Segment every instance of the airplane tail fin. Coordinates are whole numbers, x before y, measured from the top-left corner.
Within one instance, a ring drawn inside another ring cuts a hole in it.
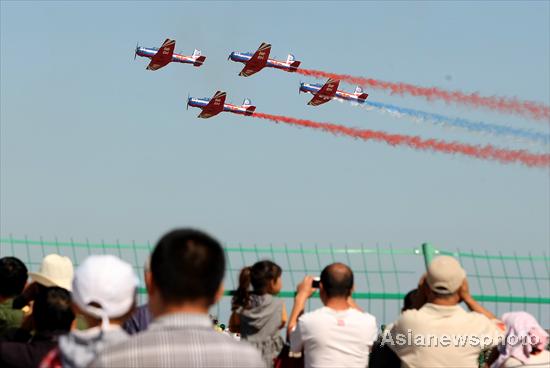
[[[249,116],[253,114],[256,108],[256,106],[254,106],[251,104],[251,100],[247,98],[245,98],[242,105],[246,110],[245,113],[246,116]]]
[[[286,63],[289,64],[290,68],[290,70],[288,71],[294,72],[299,66],[301,62],[295,60],[295,56],[292,54],[288,54],[287,60]]]
[[[204,62],[206,58],[205,56],[201,56],[201,51],[197,49],[195,49],[192,56],[194,60],[194,61],[193,65],[196,67],[200,67]]]
[[[368,98],[368,94],[363,92],[363,89],[359,86],[357,86],[354,93],[358,98],[361,102],[363,102]]]
[[[199,67],[203,64],[206,59],[206,57],[205,56],[201,56],[199,57],[194,61],[193,66],[198,67]]]

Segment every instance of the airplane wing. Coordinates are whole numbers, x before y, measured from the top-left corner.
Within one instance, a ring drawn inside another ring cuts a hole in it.
[[[161,68],[171,62],[175,47],[175,40],[166,39],[155,55],[151,59],[151,61],[147,67],[148,70],[156,70]]]
[[[331,100],[335,96],[337,89],[339,85],[339,80],[330,78],[323,86],[314,96],[308,103],[308,105],[317,106],[325,103]]]
[[[223,111],[225,101],[226,97],[226,92],[217,91],[214,95],[210,100],[208,104],[202,108],[202,112],[197,116],[200,118],[209,118],[218,114]]]
[[[252,75],[264,68],[268,60],[271,48],[271,45],[266,43],[262,43],[258,49],[251,58],[251,59],[247,61],[243,69],[239,74],[239,76],[247,77]]]

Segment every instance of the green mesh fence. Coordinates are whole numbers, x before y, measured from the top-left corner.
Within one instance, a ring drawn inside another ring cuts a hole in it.
[[[287,300],[287,308],[291,307],[295,287],[305,275],[319,275],[324,266],[337,261],[346,263],[353,269],[355,276],[355,297],[360,305],[375,316],[381,324],[393,321],[400,312],[403,297],[410,290],[416,287],[419,278],[432,258],[440,254],[451,255],[458,258],[467,272],[472,293],[476,299],[498,315],[511,310],[525,310],[536,316],[543,326],[550,326],[550,258],[545,254],[491,254],[487,252],[439,249],[428,244],[424,244],[418,247],[396,248],[390,245],[378,245],[374,247],[341,245],[281,244],[264,246],[233,244],[226,244],[227,268],[225,282],[226,296],[237,287],[239,270],[243,267],[262,259],[271,259],[283,268],[283,290],[279,295]],[[134,265],[141,279],[140,298],[145,301],[142,272],[144,263],[153,248],[154,244],[122,243],[117,241],[113,243],[66,240],[33,240],[10,237],[0,239],[0,256],[14,255],[24,261],[31,270],[37,270],[44,255],[55,253],[71,257],[76,267],[89,254],[114,254]],[[211,311],[225,322],[230,314],[230,298],[226,297]],[[315,308],[321,305],[317,296],[309,301],[309,308]]]

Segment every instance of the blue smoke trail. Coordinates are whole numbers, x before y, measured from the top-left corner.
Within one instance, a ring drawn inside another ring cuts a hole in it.
[[[506,136],[524,139],[533,142],[541,143],[546,145],[550,145],[550,135],[537,132],[481,122],[475,122],[460,118],[453,118],[437,114],[406,108],[399,107],[394,105],[377,102],[365,101],[364,105],[395,115],[399,117],[404,116],[410,117],[419,121],[427,121],[439,125],[456,127],[479,133],[486,133],[501,136]]]

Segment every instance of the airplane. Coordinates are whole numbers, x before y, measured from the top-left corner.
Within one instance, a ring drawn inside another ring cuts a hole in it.
[[[190,106],[199,108],[203,110],[198,116],[198,118],[209,118],[219,114],[222,111],[249,116],[253,114],[257,106],[252,106],[250,99],[245,99],[241,106],[225,103],[226,96],[226,92],[217,91],[212,98],[198,98],[188,97],[187,106],[187,110]]]
[[[338,98],[359,103],[364,103],[369,95],[363,92],[363,89],[359,86],[357,86],[354,93],[350,93],[338,90],[339,80],[330,78],[324,85],[317,84],[301,83],[300,84],[299,92],[312,93],[313,97],[308,103],[308,105],[317,106],[325,103],[334,98]]]
[[[175,40],[166,39],[160,48],[147,48],[136,45],[134,60],[136,59],[136,56],[146,57],[152,59],[146,69],[149,70],[156,70],[165,66],[171,62],[175,62],[192,64],[196,67],[200,67],[205,61],[206,57],[201,55],[201,51],[196,49],[191,57],[174,53],[175,44]]]
[[[280,69],[289,72],[295,72],[298,68],[301,62],[295,60],[294,55],[290,54],[288,56],[286,62],[270,59],[269,56],[271,49],[271,45],[267,43],[262,43],[258,49],[254,54],[247,52],[243,53],[239,52],[232,52],[227,59],[237,62],[241,62],[245,64],[244,68],[239,74],[239,76],[248,77],[256,73],[266,67],[270,67]]]

